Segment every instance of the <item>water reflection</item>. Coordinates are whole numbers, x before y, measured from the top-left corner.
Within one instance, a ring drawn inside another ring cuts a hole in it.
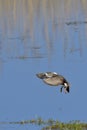
[[[72,21],[70,22],[66,22],[67,25],[76,25],[83,24],[87,24],[87,21]]]
[[[38,58],[49,57],[49,55],[55,53],[54,48],[59,47],[61,46],[58,44],[62,44],[62,52],[65,57],[68,54],[72,57],[71,51],[73,53],[77,51],[75,50],[79,50],[78,52],[81,57],[82,53],[82,49],[86,48],[86,41],[85,43],[86,36],[87,30],[87,23],[86,19],[87,13],[87,7],[86,9],[87,1],[85,0],[80,1],[78,0],[67,0],[67,3],[62,0],[54,0],[56,1],[50,0],[35,0],[37,1],[31,0],[11,0],[13,1],[8,0],[5,2],[2,0],[0,0],[0,55],[1,59],[11,57],[19,58],[20,60],[20,57],[27,58]],[[74,28],[75,30],[77,25],[77,34],[74,35]],[[85,42],[83,47],[82,46],[83,42]],[[44,55],[46,52],[46,56]],[[62,43],[61,42],[62,39]]]

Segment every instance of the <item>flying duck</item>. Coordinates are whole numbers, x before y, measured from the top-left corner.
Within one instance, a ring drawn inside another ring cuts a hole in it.
[[[61,90],[60,88],[60,92],[62,92],[62,88],[64,88],[66,94],[67,91],[69,94],[70,88],[70,86],[68,82],[63,76],[58,74],[55,72],[46,72],[44,73],[40,73],[36,74],[37,77],[41,79],[47,84],[51,86],[55,86],[62,85]]]

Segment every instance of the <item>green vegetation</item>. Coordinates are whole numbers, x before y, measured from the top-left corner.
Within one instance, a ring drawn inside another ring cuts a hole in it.
[[[56,121],[55,124],[56,125],[47,126],[41,129],[44,130],[86,130],[87,128],[87,124],[86,123],[82,123],[78,121],[71,122],[65,123],[60,122]]]
[[[41,118],[36,118],[38,119],[27,120],[15,122],[0,122],[0,124],[6,124],[4,125],[9,124],[9,125],[12,124],[18,124],[22,125],[27,124],[31,124],[38,125],[42,126],[42,130],[87,130],[87,123],[83,123],[79,121],[71,121],[67,123],[64,123],[57,120],[49,119],[45,121]]]

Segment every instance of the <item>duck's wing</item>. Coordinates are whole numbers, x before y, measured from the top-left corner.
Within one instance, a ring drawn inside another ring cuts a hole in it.
[[[49,85],[54,86],[63,85],[63,79],[59,78],[55,76],[53,77],[43,79],[44,82]]]
[[[46,77],[45,73],[39,73],[35,75],[37,76],[37,77],[41,79],[47,78]]]
[[[54,77],[58,76],[56,72],[47,72],[43,73],[40,73],[36,74],[37,77],[41,79]]]

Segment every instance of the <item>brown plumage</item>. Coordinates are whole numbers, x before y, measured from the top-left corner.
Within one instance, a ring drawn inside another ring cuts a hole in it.
[[[47,72],[45,73],[40,73],[36,74],[38,78],[42,79],[45,83],[51,86],[55,86],[62,85],[61,89],[60,90],[62,93],[62,88],[64,88],[65,92],[68,92],[69,94],[69,90],[70,86],[68,82],[63,76],[58,74],[55,72]]]

